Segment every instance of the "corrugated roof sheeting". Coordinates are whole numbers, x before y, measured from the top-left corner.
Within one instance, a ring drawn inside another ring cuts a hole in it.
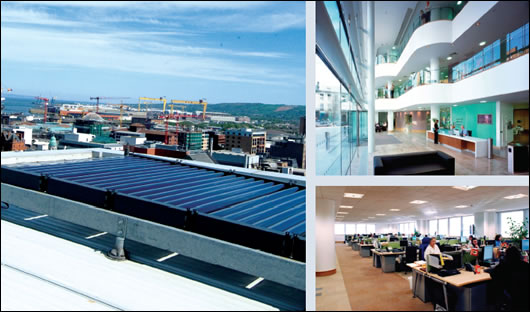
[[[2,181],[23,187],[36,188],[37,183],[40,190],[59,196],[92,204],[101,207],[198,232],[200,227],[211,227],[223,223],[243,226],[240,228],[234,227],[231,235],[220,234],[219,239],[231,240],[247,231],[250,237],[243,242],[240,237],[238,243],[267,251],[267,247],[261,246],[254,234],[260,231],[273,235],[285,237],[272,244],[283,245],[282,249],[291,244],[299,245],[305,236],[305,188],[265,179],[164,161],[135,156],[127,156],[69,163],[29,165],[2,168]],[[305,260],[305,240],[303,250],[294,251],[282,251],[282,256],[289,256],[299,260]],[[205,234],[216,235],[211,229],[203,229]],[[263,242],[274,239],[269,236],[260,238]],[[4,173],[5,169],[11,169],[16,171]],[[30,179],[41,181],[29,183]]]

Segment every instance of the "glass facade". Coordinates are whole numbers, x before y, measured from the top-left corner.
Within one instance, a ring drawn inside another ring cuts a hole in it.
[[[355,86],[345,86],[343,77],[338,77],[337,72],[326,60],[322,54],[317,53],[315,66],[316,76],[315,96],[316,141],[316,159],[317,166],[316,171],[317,175],[352,175],[352,162],[361,145],[366,144],[368,135],[367,122],[367,112],[363,110],[361,105],[355,97],[352,88],[360,89],[361,87],[352,52],[348,35],[340,13],[340,5],[335,1],[324,1],[325,7],[332,24],[337,39],[340,44],[337,48],[344,57],[347,63],[348,69]]]

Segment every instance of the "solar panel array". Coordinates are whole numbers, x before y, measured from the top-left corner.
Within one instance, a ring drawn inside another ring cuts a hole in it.
[[[125,202],[136,200],[154,205],[144,205],[139,208],[123,208],[122,212],[157,221],[163,216],[171,216],[172,212],[185,211],[190,220],[190,211],[197,215],[208,216],[211,220],[227,222],[232,224],[243,225],[245,229],[261,230],[283,236],[305,237],[305,188],[255,177],[193,166],[179,163],[136,156],[106,158],[66,163],[36,164],[2,168],[2,181],[13,184],[13,180],[24,179],[23,177],[5,179],[4,170],[13,170],[17,173],[25,173],[32,177],[38,177],[60,182],[55,188],[68,188],[69,190],[56,190],[55,192],[73,199],[83,198],[83,194],[71,194],[83,191],[89,198],[90,191],[113,192],[118,195],[115,200],[117,205],[121,202],[129,207]],[[238,230],[240,235],[246,233]]]

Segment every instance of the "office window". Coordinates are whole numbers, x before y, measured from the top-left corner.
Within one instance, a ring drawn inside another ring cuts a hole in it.
[[[429,223],[429,233],[431,236],[435,235],[438,231],[438,220],[430,220]]]
[[[356,234],[356,225],[354,224],[346,224],[346,234],[350,235],[352,234]]]
[[[335,235],[344,235],[345,233],[345,225],[341,223],[336,223],[335,226]]]
[[[411,222],[410,224],[409,222],[409,230],[408,234],[409,234],[413,235],[415,231],[415,222]]]
[[[472,228],[471,228],[474,224],[474,216],[466,216],[462,218],[462,235],[466,237],[469,237],[469,235],[473,235]]]
[[[457,217],[453,218],[450,218],[449,221],[449,235],[451,236],[460,237],[461,235],[461,217]]]
[[[514,221],[519,224],[521,224],[524,220],[524,213],[521,209],[521,211],[514,211],[510,212],[500,213],[501,217],[501,235],[504,237],[509,237],[511,236],[509,232],[510,226],[509,220]]]
[[[367,234],[371,233],[375,233],[375,224],[367,224],[366,226],[366,230]]]
[[[448,219],[439,219],[438,222],[439,222],[438,225],[439,235],[444,235],[444,236],[448,235]]]
[[[357,227],[357,234],[367,234],[366,228],[366,224],[358,224]]]
[[[401,233],[405,233],[406,229],[405,231],[405,225],[407,224],[402,223],[400,224],[399,225],[399,232]]]

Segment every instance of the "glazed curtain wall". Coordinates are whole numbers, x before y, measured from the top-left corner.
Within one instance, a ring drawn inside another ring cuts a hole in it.
[[[362,94],[359,79],[344,22],[340,13],[341,7],[336,1],[325,1],[321,8],[317,2],[317,32],[317,51],[315,67],[316,76],[315,97],[316,141],[316,175],[351,175],[352,161],[359,146],[367,141],[367,112],[363,110],[358,100],[354,95]],[[342,67],[336,64],[345,64]]]

